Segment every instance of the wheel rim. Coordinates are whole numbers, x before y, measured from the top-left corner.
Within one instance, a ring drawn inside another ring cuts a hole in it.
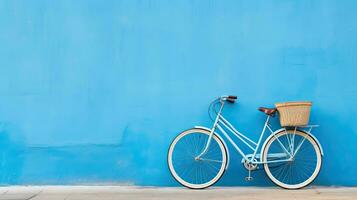
[[[271,180],[279,186],[289,189],[296,189],[304,187],[313,181],[317,176],[321,166],[321,154],[317,143],[308,135],[297,130],[295,135],[293,130],[291,131],[284,131],[279,133],[268,142],[264,150],[264,162],[274,161],[287,159],[291,160],[286,162],[268,163],[264,164],[265,171]],[[289,152],[287,154],[284,148]]]
[[[202,152],[209,137],[209,132],[198,130],[189,130],[181,134],[174,140],[169,149],[168,160],[170,170],[175,179],[183,185],[187,187],[196,189],[208,187],[218,181],[218,180],[223,174],[226,164],[226,153],[225,148],[221,141],[215,136],[213,135],[208,152],[199,159],[194,159]]]

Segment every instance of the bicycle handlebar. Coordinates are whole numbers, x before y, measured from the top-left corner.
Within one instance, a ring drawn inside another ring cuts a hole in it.
[[[208,114],[211,120],[214,121],[214,119],[211,115],[211,107],[217,115],[218,113],[215,108],[215,105],[217,105],[217,103],[221,103],[223,107],[223,101],[226,101],[230,103],[235,103],[236,99],[237,101],[237,96],[231,95],[223,95],[225,96],[221,96],[217,98],[211,102],[208,108]]]

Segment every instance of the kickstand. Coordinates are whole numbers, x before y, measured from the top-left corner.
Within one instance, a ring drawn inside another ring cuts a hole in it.
[[[248,170],[248,177],[245,177],[245,180],[248,181],[252,181],[253,179],[253,177],[251,175],[251,170]]]

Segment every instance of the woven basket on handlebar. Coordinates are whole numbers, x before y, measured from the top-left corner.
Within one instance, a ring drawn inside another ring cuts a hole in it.
[[[311,107],[312,103],[310,102],[287,102],[285,103],[276,103],[275,105],[279,113],[280,123],[282,127],[291,126],[304,126],[308,124],[309,120]]]

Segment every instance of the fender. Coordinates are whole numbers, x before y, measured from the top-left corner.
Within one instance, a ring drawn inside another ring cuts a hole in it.
[[[283,128],[282,128],[277,130],[268,137],[263,144],[261,148],[261,152],[260,156],[261,154],[260,160],[262,161],[263,158],[262,157],[264,148],[267,143],[271,137],[272,137],[276,134],[287,129]],[[306,131],[301,129],[297,129],[297,130],[302,132],[310,136],[315,140],[318,145],[319,148],[321,152],[321,155],[324,156],[324,153],[322,147],[320,143],[314,135]]]
[[[225,169],[227,170],[230,162],[230,155],[228,147],[225,141],[220,135],[215,132],[214,133],[222,142],[225,147],[225,148],[227,152],[227,164]],[[204,130],[211,132],[211,129],[206,127],[200,126],[194,126],[194,128]]]

